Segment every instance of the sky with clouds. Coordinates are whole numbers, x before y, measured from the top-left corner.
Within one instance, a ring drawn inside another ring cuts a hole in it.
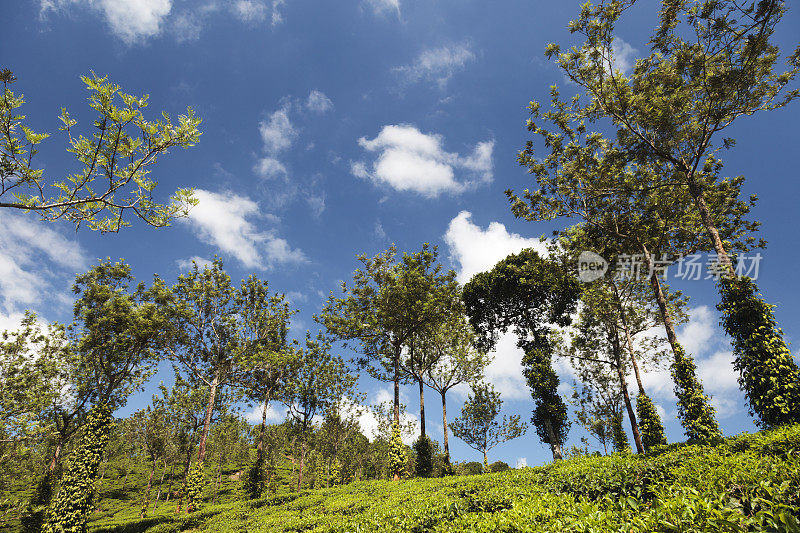
[[[127,93],[150,95],[149,119],[163,110],[175,116],[191,106],[203,120],[199,145],[163,156],[153,170],[157,196],[164,200],[176,187],[194,187],[200,202],[188,218],[158,231],[138,223],[116,235],[101,235],[0,210],[0,329],[14,326],[28,308],[50,321],[70,318],[72,278],[99,258],[125,258],[139,279],[148,280],[155,272],[171,281],[194,260],[203,265],[218,254],[235,280],[256,272],[301,310],[293,323],[293,335],[302,336],[328,293],[357,268],[356,253],[377,254],[395,242],[401,251],[417,251],[425,241],[439,246],[441,260],[456,271],[461,282],[524,247],[543,249],[539,238],[559,226],[515,220],[502,191],[530,186],[530,178],[515,160],[528,137],[525,125],[529,100],[548,101],[550,86],[557,83],[565,95],[576,90],[542,54],[546,43],[576,44],[567,27],[582,2],[478,1],[347,0],[315,3],[297,0],[3,0],[4,29],[0,36],[0,68],[11,68],[27,101],[22,111],[35,131],[52,132],[36,159],[53,181],[77,169],[57,128],[60,109],[66,107],[88,135],[92,118],[79,77],[92,71],[121,85]],[[745,193],[760,195],[755,215],[769,244],[761,264],[759,285],[768,302],[777,304],[776,313],[790,343],[800,334],[795,216],[800,190],[795,161],[800,105],[743,120],[731,132],[739,144],[724,156],[727,174],[747,176]],[[732,370],[730,343],[720,329],[713,280],[675,283],[690,297],[691,321],[679,329],[681,341],[698,362],[698,371],[717,408],[723,429],[727,434],[754,429]],[[504,412],[528,415],[531,405],[514,339],[504,336],[486,374],[505,398]],[[617,67],[627,70],[646,48],[647,35],[656,23],[654,2],[632,8],[619,29],[614,48]],[[654,368],[643,378],[665,420],[671,441],[682,439],[668,370]],[[551,454],[532,434],[497,448],[489,456],[512,464],[542,464]],[[779,29],[779,39],[789,50],[800,33],[800,12],[791,9]],[[371,404],[389,399],[388,385],[363,378],[360,386]],[[433,437],[441,441],[441,412],[436,401],[428,400],[427,423]],[[419,417],[416,389],[409,386],[402,395],[412,421]],[[451,437],[454,458],[480,460],[479,455]],[[465,391],[457,391],[448,400],[448,414],[456,417]],[[143,406],[151,392],[134,396],[121,415]],[[567,393],[572,379],[569,367],[558,365]],[[360,416],[366,432],[375,431],[375,417]],[[169,381],[170,369],[165,366],[155,378]],[[269,418],[277,421],[284,413],[276,405]],[[574,427],[569,442],[575,443],[583,433]]]

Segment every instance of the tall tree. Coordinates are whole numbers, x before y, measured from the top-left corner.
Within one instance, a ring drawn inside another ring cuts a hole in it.
[[[755,285],[740,278],[739,265],[734,265],[732,255],[758,224],[742,220],[749,207],[738,199],[743,177],[721,181],[719,151],[735,145],[723,132],[741,117],[782,107],[800,95],[797,90],[786,90],[800,68],[800,46],[788,59],[788,69],[776,73],[780,50],[771,38],[787,7],[782,0],[763,0],[740,5],[733,0],[663,2],[659,23],[650,40],[650,55],[638,60],[630,77],[615,67],[614,34],[618,20],[635,2],[608,2],[585,7],[570,28],[585,37],[583,45],[561,54],[558,45],[548,45],[546,56],[555,57],[567,77],[587,92],[588,104],[563,101],[553,89],[553,110],[541,116],[558,127],[550,133],[531,119],[529,129],[543,136],[554,151],[542,163],[534,159],[531,142],[519,159],[536,175],[541,189],[524,194],[525,202],[508,191],[515,213],[532,220],[592,210],[571,201],[578,197],[569,191],[586,190],[586,183],[596,180],[599,194],[579,196],[625,204],[626,208],[612,210],[617,221],[652,221],[664,228],[688,228],[693,235],[701,227],[705,235],[699,249],[712,250],[723,274],[719,287],[725,301],[736,301],[734,308],[748,307],[761,309],[744,320],[722,321],[731,337],[759,341],[738,343],[734,360],[753,411],[761,419],[772,419],[767,409],[778,400],[784,421],[800,419],[800,371],[792,359],[769,306],[759,304]],[[693,364],[679,346],[663,305],[662,312],[675,357],[674,375],[695,383]],[[772,375],[767,389],[771,398],[760,401],[763,390],[755,392],[746,376],[763,374],[765,370]],[[617,131],[613,142],[596,133],[587,133],[587,124],[607,119]],[[687,434],[696,433],[699,439],[714,438],[713,428],[685,426]],[[652,274],[655,260],[646,248],[648,239],[637,239]],[[701,416],[708,406],[694,403],[681,409]],[[689,390],[684,396],[687,403],[698,397],[697,391]],[[538,102],[530,106],[534,119],[540,118]],[[655,296],[659,298],[654,276],[650,275]],[[755,368],[761,361],[769,361],[765,368]]]
[[[550,445],[554,460],[562,458],[561,449],[567,428],[566,405],[557,391],[559,379],[549,364],[553,349],[551,341],[551,324],[565,326],[570,323],[580,291],[578,281],[558,262],[542,258],[533,249],[526,249],[497,263],[492,270],[475,275],[464,287],[463,294],[467,314],[478,335],[478,346],[487,350],[493,348],[500,333],[512,328],[526,354],[524,371],[536,406],[532,421],[537,424],[537,433]]]
[[[349,373],[342,357],[331,354],[331,343],[321,332],[314,338],[307,332],[305,346],[301,349],[296,363],[297,367],[290,380],[282,397],[296,426],[300,447],[297,491],[301,489],[308,443],[315,416],[329,411],[338,412],[338,404],[344,397],[353,397],[357,377]]]
[[[173,218],[187,216],[189,209],[197,203],[192,189],[178,189],[165,205],[155,201],[152,194],[157,182],[149,174],[158,157],[174,147],[188,148],[198,142],[200,119],[196,118],[191,108],[173,124],[167,115],[153,121],[146,120],[142,112],[148,105],[148,96],[138,97],[122,92],[119,86],[95,75],[80,77],[90,93],[89,106],[97,112],[90,137],[74,132],[77,123],[66,110],[62,109],[60,130],[66,133],[68,141],[67,151],[73,153],[80,167],[75,173],[56,178],[45,178],[45,171],[32,166],[40,144],[50,135],[36,133],[24,123],[25,116],[18,113],[24,102],[23,96],[14,94],[9,87],[17,80],[9,69],[2,69],[0,75],[4,88],[0,106],[0,208],[13,208],[36,212],[45,220],[65,219],[79,226],[85,223],[90,229],[113,233],[130,224],[124,217],[127,211],[154,227],[167,226]]]
[[[478,350],[474,347],[475,339],[474,331],[463,314],[453,313],[442,326],[424,337],[420,350],[434,353],[437,363],[426,372],[426,383],[441,395],[442,407],[443,431],[443,444],[446,464],[450,464],[446,395],[449,390],[462,383],[472,383],[480,381],[483,377],[484,368],[488,365],[490,358],[482,351]]]
[[[158,283],[148,289],[141,283],[135,288],[130,266],[121,262],[102,261],[86,273],[77,277],[72,291],[78,296],[74,306],[75,322],[71,328],[75,350],[79,355],[79,385],[87,392],[79,396],[90,409],[85,430],[71,457],[60,488],[48,511],[45,531],[59,531],[73,528],[84,530],[94,491],[94,483],[107,441],[112,410],[124,405],[128,399],[154,371],[154,365],[165,346],[162,333],[166,323],[163,307],[157,303]]]
[[[357,257],[365,267],[354,272],[352,286],[342,283],[342,298],[330,296],[317,320],[326,327],[330,334],[362,353],[358,363],[378,379],[392,382],[394,386],[394,421],[399,423],[400,385],[402,380],[401,365],[403,351],[415,336],[447,315],[456,303],[457,286],[453,270],[445,272],[437,261],[438,249],[425,243],[420,251],[412,254],[404,253],[398,263],[396,247],[370,259],[363,255]]]
[[[488,472],[488,459],[487,452],[499,444],[523,435],[527,429],[527,425],[520,422],[520,415],[504,416],[501,423],[497,419],[503,402],[498,393],[491,384],[483,383],[478,383],[473,385],[471,392],[462,408],[461,416],[453,421],[452,428],[455,435],[464,441],[467,445],[483,454],[484,472]]]
[[[270,294],[267,282],[251,275],[242,285],[237,295],[237,307],[239,308],[237,357],[248,369],[241,379],[245,394],[250,401],[262,404],[262,420],[259,432],[256,458],[247,475],[247,493],[254,498],[259,497],[265,488],[264,479],[264,451],[267,411],[272,400],[281,393],[291,376],[297,354],[287,343],[290,316],[294,314],[282,294]]]

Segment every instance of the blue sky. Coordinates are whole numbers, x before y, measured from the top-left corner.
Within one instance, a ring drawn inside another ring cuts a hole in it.
[[[109,78],[131,94],[150,94],[150,119],[163,109],[176,116],[191,105],[203,120],[201,142],[192,149],[175,151],[160,159],[154,173],[162,200],[178,186],[196,187],[201,203],[187,219],[159,231],[138,223],[116,235],[101,235],[8,212],[0,212],[0,328],[12,327],[25,309],[34,309],[49,321],[70,319],[70,281],[99,257],[125,258],[139,279],[148,280],[154,272],[172,281],[192,259],[207,260],[218,254],[235,280],[256,272],[301,309],[292,327],[296,335],[316,326],[311,318],[328,294],[357,267],[356,253],[376,254],[395,242],[401,251],[417,251],[423,242],[438,244],[444,264],[455,269],[462,281],[522,247],[539,245],[537,238],[557,226],[514,220],[502,191],[525,188],[531,181],[515,159],[528,137],[525,125],[529,100],[548,101],[549,85],[558,84],[565,93],[574,91],[554,65],[542,57],[546,43],[574,44],[566,25],[577,14],[580,2],[439,0],[433,1],[369,0],[314,2],[299,0],[0,0],[5,21],[0,38],[0,67],[11,69],[19,80],[13,90],[26,94],[25,114],[34,130],[53,133],[36,158],[52,180],[77,169],[56,126],[60,108],[66,106],[83,127],[92,119],[80,77],[92,71]],[[800,107],[796,106],[742,120],[731,131],[739,144],[724,156],[727,174],[746,175],[745,194],[758,193],[760,200],[754,214],[768,243],[757,280],[766,300],[777,305],[776,314],[790,342],[799,336],[796,205],[800,197],[796,160]],[[678,283],[691,298],[692,321],[681,329],[681,340],[697,360],[701,379],[714,398],[725,434],[754,429],[730,364],[730,344],[718,327],[714,282],[703,280]],[[487,374],[505,397],[505,412],[529,415],[531,405],[512,338],[502,341]],[[634,8],[618,29],[619,60],[623,68],[646,50],[646,37],[655,23],[655,2]],[[667,372],[655,370],[645,380],[665,418],[670,441],[683,439]],[[546,462],[551,454],[532,434],[494,449],[489,460]],[[800,31],[800,10],[790,10],[778,30],[784,50],[793,49]],[[434,394],[428,392],[428,429],[441,441],[441,413]],[[388,385],[363,378],[360,384],[370,403],[387,399]],[[480,459],[457,439],[450,439],[455,459]],[[419,415],[415,387],[406,387],[403,400],[412,416]],[[121,415],[144,406],[148,393],[133,397]],[[463,398],[454,394],[447,404],[451,419],[457,415]],[[583,434],[573,426],[570,444]],[[169,379],[166,367],[157,377]]]

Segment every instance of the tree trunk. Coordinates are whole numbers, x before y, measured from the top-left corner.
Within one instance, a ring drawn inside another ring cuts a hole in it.
[[[220,372],[218,369],[210,386],[209,397],[206,409],[203,427],[199,444],[198,455],[198,460],[200,463],[204,462],[206,451],[206,443],[210,427],[217,390],[220,380]]]
[[[187,445],[187,453],[181,491],[180,494],[180,498],[177,504],[176,511],[174,512],[179,513],[181,509],[183,500],[185,496],[186,489],[188,476],[191,465],[191,445]]]
[[[400,370],[399,366],[400,360],[400,350],[397,350],[394,359],[394,367],[393,386],[394,384],[393,422],[399,425],[400,421]]]
[[[212,504],[216,504],[216,502],[218,495],[221,482],[222,463],[222,459],[221,457],[217,467],[217,477],[214,495],[212,499]]]
[[[619,293],[615,284],[612,283],[618,306],[628,348],[632,365],[640,394],[645,394],[645,391],[642,382],[638,365],[633,346],[629,328],[627,323],[626,316]]]
[[[58,464],[63,445],[63,439],[59,435],[57,442],[55,450],[52,458],[48,466],[48,469],[50,473],[54,472]]]
[[[299,466],[298,470],[298,474],[297,491],[300,492],[301,488],[303,473],[304,464],[306,451],[306,442],[304,437],[301,447],[301,454]]]
[[[420,418],[421,436],[426,436],[425,416],[424,393],[423,381],[422,381],[421,376],[418,380],[420,400]]]
[[[149,475],[147,488],[145,494],[145,498],[144,507],[142,508],[140,518],[145,518],[147,514],[149,507],[149,500],[152,484],[152,479],[155,471],[156,465],[155,458],[152,462],[152,466]]]
[[[620,383],[626,408],[628,412],[635,444],[637,449],[637,453],[644,453],[644,448],[641,440],[641,436],[638,427],[634,410],[631,403],[621,361],[619,341],[618,336],[615,331],[611,339],[614,353],[614,360]]]
[[[548,438],[550,442],[551,452],[553,456],[553,461],[558,461],[563,459],[563,456],[561,444],[559,443],[551,422],[550,418],[545,418],[544,422],[546,430],[548,434]]]
[[[176,464],[176,461],[173,461],[172,464],[169,484],[166,497],[165,499],[165,503],[169,501],[172,494],[172,490],[174,478],[174,472]]]
[[[725,249],[708,207],[704,199],[702,191],[695,178],[694,172],[687,168],[684,169],[687,179],[688,189],[701,216],[701,219],[711,240],[716,253],[718,262],[726,269],[734,284],[736,284],[736,279],[735,270],[730,259],[729,255]]]
[[[162,487],[165,474],[167,467],[167,460],[165,455],[164,459],[164,463],[161,476],[159,482],[157,494],[157,496],[155,500],[156,502],[160,501],[160,499],[162,492]]]
[[[267,394],[264,401],[264,407],[262,411],[262,422],[260,428],[259,438],[257,447],[257,451],[256,464],[263,458],[264,449],[265,445],[265,437],[266,425],[267,413],[268,405],[270,401],[270,394]]]
[[[444,452],[446,457],[449,463],[449,451],[448,428],[446,408],[446,394],[443,390],[441,393],[442,406],[443,426],[443,440]]]

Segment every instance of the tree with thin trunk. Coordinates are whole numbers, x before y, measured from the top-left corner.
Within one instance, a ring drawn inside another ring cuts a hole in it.
[[[287,340],[290,316],[296,312],[290,310],[283,294],[270,294],[267,282],[261,280],[251,275],[243,284],[237,296],[237,305],[239,309],[237,358],[248,368],[241,381],[245,396],[249,401],[261,403],[262,411],[262,418],[257,444],[255,461],[246,475],[245,489],[250,498],[259,498],[265,487],[264,473],[265,437],[267,413],[272,400],[281,394],[295,367],[297,352],[288,345]]]
[[[488,472],[488,451],[497,445],[520,436],[526,432],[528,425],[521,423],[519,415],[504,416],[501,423],[497,420],[503,401],[492,385],[483,382],[472,385],[472,390],[461,410],[461,416],[452,422],[452,427],[454,434],[472,448],[483,454],[484,472]]]
[[[371,259],[363,255],[357,257],[365,267],[354,272],[352,285],[342,282],[342,297],[338,298],[331,294],[322,311],[315,319],[324,326],[333,337],[360,352],[359,365],[366,368],[375,379],[392,382],[394,389],[394,421],[399,423],[400,385],[403,380],[401,364],[404,349],[408,347],[413,337],[448,314],[457,301],[452,296],[458,292],[454,271],[445,271],[437,261],[438,249],[424,244],[421,251],[411,254],[404,253],[398,262],[395,246]],[[399,472],[392,477],[399,480]]]
[[[449,438],[446,397],[447,392],[454,387],[463,383],[474,383],[482,380],[485,367],[489,364],[490,360],[486,353],[475,348],[475,334],[464,313],[453,313],[439,328],[424,337],[420,349],[435,353],[437,363],[427,371],[425,376],[426,384],[440,394],[442,406],[443,436],[443,445],[446,465],[450,465]]]
[[[288,408],[295,427],[299,448],[299,460],[296,490],[301,491],[306,456],[314,419],[317,414],[324,415],[330,410],[337,411],[340,401],[345,397],[353,397],[357,377],[350,374],[342,358],[332,354],[330,341],[320,332],[315,338],[307,332],[304,347],[298,349],[299,353],[291,377],[281,398]]]
[[[759,309],[736,320],[723,319],[723,325],[734,340],[734,363],[754,414],[767,424],[800,420],[800,371],[791,356],[769,305],[765,305],[734,254],[748,249],[755,240],[749,235],[759,224],[743,220],[750,206],[739,199],[744,177],[720,179],[720,150],[733,147],[735,142],[724,131],[745,116],[782,107],[800,96],[800,90],[787,88],[800,70],[800,47],[787,58],[788,67],[782,72],[775,72],[781,51],[771,38],[786,9],[785,1],[763,0],[742,5],[732,0],[697,3],[684,0],[664,3],[648,56],[638,59],[630,75],[617,68],[614,57],[616,25],[624,13],[635,6],[611,2],[585,8],[569,28],[586,38],[583,44],[563,54],[556,44],[547,45],[546,56],[556,58],[565,76],[585,91],[588,102],[562,100],[554,87],[551,111],[540,115],[538,103],[532,102],[529,130],[541,135],[553,152],[542,161],[534,159],[531,141],[519,159],[537,178],[540,190],[523,192],[524,200],[507,190],[515,214],[535,221],[577,214],[593,224],[596,203],[615,203],[608,214],[623,225],[621,232],[609,224],[597,225],[639,250],[647,264],[655,297],[662,303],[655,271],[679,258],[681,247],[665,246],[663,258],[656,255],[652,239],[633,238],[625,223],[661,229],[650,234],[659,245],[703,233],[696,250],[710,250],[720,266],[721,310],[729,317],[742,308]],[[679,414],[696,417],[681,420],[692,440],[712,440],[720,436],[701,392],[691,388],[679,394]],[[677,342],[665,306],[661,305],[664,324],[675,356],[673,375],[689,387],[698,382],[693,374],[694,365]],[[587,127],[604,120],[616,130],[613,141]],[[539,117],[555,125],[557,131],[548,131],[537,123]]]
[[[495,347],[499,334],[511,329],[518,338],[518,345],[525,350],[524,370],[535,405],[532,421],[537,426],[537,434],[550,445],[554,461],[563,458],[561,451],[568,426],[566,405],[558,393],[559,380],[551,365],[552,351],[551,334],[554,325],[565,326],[570,323],[580,291],[579,282],[558,261],[542,258],[535,250],[527,249],[511,255],[496,264],[490,271],[477,274],[464,286],[463,295],[467,315],[478,336],[478,346],[487,351]]]

